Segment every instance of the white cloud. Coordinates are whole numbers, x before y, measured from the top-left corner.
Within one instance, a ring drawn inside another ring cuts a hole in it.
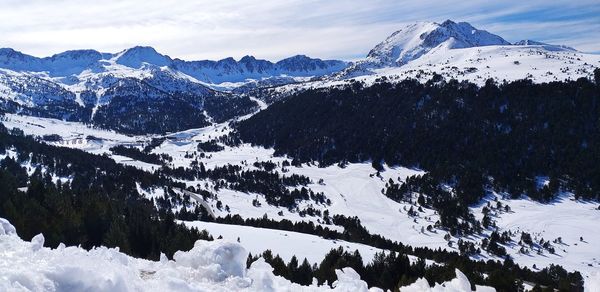
[[[122,1],[116,0],[94,1],[60,0],[54,1],[32,0],[3,0],[0,4],[0,47],[11,47],[35,55],[48,55],[69,49],[91,48],[103,51],[114,52],[136,45],[151,45],[161,52],[184,59],[216,59],[231,56],[238,58],[247,54],[269,59],[277,59],[300,53],[323,58],[353,58],[365,55],[370,48],[394,31],[403,23],[420,20],[427,21],[442,21],[448,18],[458,21],[469,21],[476,26],[499,34],[511,41],[528,38],[544,41],[557,41],[589,51],[600,51],[600,37],[597,33],[600,20],[589,13],[600,10],[595,0],[573,1],[506,1],[489,4],[489,1],[407,1],[375,0],[369,1],[347,0],[318,1],[312,0],[261,0],[200,1],[144,0]],[[562,15],[576,15],[587,11],[589,16],[579,19],[544,20]],[[523,15],[532,17],[524,20]],[[515,20],[513,16],[522,16]]]

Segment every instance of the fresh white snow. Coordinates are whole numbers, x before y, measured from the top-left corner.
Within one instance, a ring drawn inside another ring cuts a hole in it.
[[[287,231],[259,228],[247,226],[232,225],[197,221],[191,222],[184,222],[186,226],[208,231],[212,236],[216,238],[220,236],[225,240],[234,242],[238,240],[250,252],[254,255],[259,255],[268,249],[272,251],[273,255],[279,255],[286,263],[295,255],[300,262],[305,258],[311,263],[320,263],[328,252],[333,249],[340,247],[347,251],[351,252],[358,250],[362,257],[365,264],[372,261],[376,253],[389,252],[384,250],[365,245],[339,240],[328,240],[314,235]]]
[[[289,166],[286,175],[297,174],[309,177],[313,183],[306,186],[316,192],[322,192],[333,203],[329,206],[316,204],[311,201],[299,202],[298,211],[310,206],[321,211],[328,210],[331,216],[338,214],[358,217],[363,225],[372,233],[413,246],[421,246],[457,251],[456,244],[457,238],[450,238],[454,244],[452,248],[444,238],[447,232],[437,229],[427,232],[427,226],[433,225],[439,218],[435,211],[425,208],[415,217],[408,216],[407,211],[412,205],[408,203],[398,203],[384,196],[381,191],[390,178],[396,183],[412,175],[424,173],[423,171],[387,165],[379,178],[369,163],[354,163],[342,168],[336,165],[323,168],[313,165],[304,164],[300,167]],[[600,267],[600,250],[596,248],[600,242],[595,230],[600,218],[597,204],[572,200],[568,194],[549,204],[542,204],[527,199],[505,200],[498,196],[502,204],[510,206],[512,212],[498,212],[494,219],[500,232],[511,230],[515,234],[513,242],[505,247],[516,263],[540,269],[553,263],[561,265],[569,270],[578,270],[587,278]],[[69,141],[90,135],[103,139],[85,144],[63,143],[58,146],[77,148],[97,154],[109,153],[108,149],[115,145],[140,145],[154,136],[129,136],[63,121],[7,114],[4,123],[8,128],[16,127],[23,129],[26,134],[40,135],[57,134]],[[262,195],[245,193],[224,188],[213,190],[214,182],[204,181],[183,181],[189,186],[199,187],[217,194],[217,199],[204,202],[218,216],[238,214],[243,218],[260,218],[266,215],[272,220],[285,219],[295,222],[309,221],[334,230],[342,231],[340,226],[325,225],[321,217],[301,216],[297,211],[268,205]],[[164,153],[173,157],[172,166],[190,167],[191,160],[185,154],[194,152],[199,141],[206,141],[225,134],[231,131],[226,122],[199,129],[192,129],[171,134],[153,153]],[[245,169],[255,169],[252,163],[256,161],[272,161],[279,164],[288,158],[274,156],[274,150],[244,144],[238,147],[226,147],[223,151],[208,153],[208,157],[199,159],[208,169],[229,164],[241,165]],[[517,230],[530,233],[538,239],[553,240],[561,236],[563,244],[552,244],[556,251],[554,255],[545,250],[539,256],[534,248],[528,255],[519,253]],[[270,244],[263,249],[255,248],[258,244],[250,241],[248,247],[253,253],[269,248],[284,257],[293,253],[289,245]],[[116,155],[110,155],[118,162],[151,171],[159,167]],[[298,255],[318,261],[319,255],[323,255],[333,247],[346,244],[339,242],[303,255]],[[377,249],[363,248],[359,245],[351,245],[350,250],[358,249],[363,258],[370,258]],[[225,226],[218,234],[235,241],[237,237],[230,236],[234,229],[247,230],[242,227]],[[164,195],[162,188],[152,191],[143,190],[140,192],[150,198]],[[472,208],[473,213],[480,219],[484,202]],[[500,259],[483,251],[477,260]],[[230,208],[230,212],[216,207],[217,200]],[[474,236],[461,239],[476,242],[481,241],[482,237]],[[270,230],[256,232],[273,232],[275,239],[286,233]],[[253,206],[252,201],[257,198],[261,203],[260,207]],[[584,242],[578,240],[582,235]],[[276,169],[281,173],[281,166]]]
[[[509,205],[510,212],[502,212],[492,209],[493,217],[496,222],[499,232],[510,231],[518,234],[516,241],[507,246],[507,250],[516,263],[531,267],[535,264],[538,270],[551,264],[559,264],[568,270],[576,270],[582,272],[584,278],[600,270],[600,235],[597,224],[600,220],[599,204],[587,201],[575,200],[573,194],[563,194],[552,202],[544,204],[526,198],[507,200],[498,195],[493,195],[484,200],[480,206],[471,209],[479,220],[483,217],[481,211],[487,200],[494,206],[499,202],[504,206]],[[542,254],[537,254],[537,248],[528,248],[528,254],[520,253],[518,243],[522,231],[530,234],[534,242],[538,242],[542,239],[549,241],[556,250],[555,255],[541,248]],[[560,237],[560,242],[553,242]],[[498,201],[492,200],[498,197]]]
[[[44,247],[44,237],[40,234],[33,238],[31,242],[24,241],[17,236],[15,228],[5,219],[0,218],[0,291],[7,291],[165,291],[353,291],[383,291],[377,288],[368,289],[367,285],[353,269],[347,268],[336,271],[337,279],[331,286],[300,286],[273,274],[273,269],[261,259],[254,262],[249,269],[246,269],[247,250],[241,244],[220,240],[211,242],[198,240],[190,251],[178,251],[170,261],[163,254],[158,262],[129,257],[115,249],[100,247],[87,251],[78,247],[66,247],[62,244],[56,249]],[[449,282],[436,285],[432,290],[426,282],[421,280],[407,288],[411,291],[470,291],[470,283],[462,273],[456,270],[457,278]],[[490,288],[478,287],[477,291],[495,291]]]

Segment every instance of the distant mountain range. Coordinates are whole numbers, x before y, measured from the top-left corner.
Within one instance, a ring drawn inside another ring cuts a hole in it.
[[[426,80],[436,73],[448,78],[464,79],[480,83],[489,78],[510,80],[528,78],[540,82],[589,76],[595,67],[600,66],[600,56],[581,53],[570,47],[525,40],[512,44],[499,36],[476,28],[467,23],[448,20],[442,23],[422,22],[405,25],[373,48],[364,59],[352,63],[336,60],[322,60],[300,55],[273,62],[246,56],[238,60],[227,58],[217,61],[186,61],[158,53],[154,48],[139,46],[116,53],[103,53],[93,50],[73,50],[42,58],[32,56],[8,48],[0,49],[0,108],[4,111],[87,122],[122,131],[137,133],[173,131],[207,124],[211,121],[222,121],[254,111],[259,106],[247,96],[252,93],[263,99],[254,89],[264,88],[287,92],[314,86],[326,87],[337,81],[353,78],[369,81],[383,77],[395,79],[414,78]]]
[[[86,72],[100,73],[113,71],[142,70],[152,67],[165,67],[172,70],[181,72],[194,78],[198,81],[213,84],[218,84],[224,82],[243,82],[249,79],[258,79],[278,76],[309,77],[329,74],[341,70],[346,66],[346,62],[337,60],[324,60],[312,58],[302,55],[298,55],[281,60],[275,63],[250,56],[246,56],[237,61],[231,57],[216,61],[207,60],[197,61],[186,61],[174,58],[158,53],[153,47],[137,46],[115,54],[103,53],[93,50],[75,50],[63,52],[49,57],[39,58],[22,53],[9,48],[0,49],[0,68],[18,71],[38,72],[54,78],[76,76]]]
[[[92,50],[74,50],[42,58],[32,56],[10,49],[0,49],[0,94],[2,98],[2,107],[5,111],[88,122],[126,132],[161,132],[206,125],[209,120],[220,121],[251,112],[257,105],[247,98],[216,90],[245,84],[252,81],[260,81],[262,85],[271,82],[285,84],[336,72],[346,67],[346,62],[334,60],[322,60],[300,55],[287,58],[275,63],[246,56],[237,61],[232,58],[215,61],[186,61],[163,55],[150,47],[135,47],[115,54],[103,53]]]

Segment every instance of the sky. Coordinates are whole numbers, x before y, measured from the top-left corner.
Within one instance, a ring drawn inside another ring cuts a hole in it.
[[[311,0],[212,0],[208,1],[142,0],[113,0],[95,1],[73,0],[0,0],[0,47],[8,47],[36,56],[46,56],[72,49],[92,49],[113,53],[137,45],[152,46],[161,53],[186,60],[217,59],[228,57],[240,58],[246,54],[274,61],[297,54],[303,54],[318,58],[352,60],[364,57],[370,49],[407,23],[418,21],[431,21],[442,22],[447,19],[470,22],[475,27],[500,35],[510,42],[527,39],[571,46],[581,51],[600,53],[600,0],[565,0],[444,1],[340,0],[317,1]]]

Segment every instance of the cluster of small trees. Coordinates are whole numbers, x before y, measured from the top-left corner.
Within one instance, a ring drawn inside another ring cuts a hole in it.
[[[287,264],[277,255],[274,256],[270,250],[263,252],[260,256],[273,267],[275,275],[282,276],[294,282],[306,285],[312,284],[313,278],[316,279],[318,284],[333,283],[337,278],[334,270],[349,267],[354,269],[369,286],[395,291],[400,287],[410,284],[420,277],[427,277],[434,281],[439,282],[449,280],[453,275],[442,273],[427,274],[427,268],[424,260],[418,260],[412,265],[408,256],[399,254],[394,252],[386,253],[377,253],[372,262],[364,264],[362,257],[358,251],[351,252],[345,251],[341,246],[328,252],[320,263],[314,263],[311,265],[306,258],[300,264],[298,259],[294,255]],[[259,257],[250,255],[248,259],[248,266]]]
[[[171,162],[173,158],[166,154],[158,154],[150,153],[150,151],[143,151],[138,149],[134,147],[128,147],[121,145],[116,145],[118,146],[111,147],[110,150],[113,154],[125,156],[136,160],[152,164],[162,164],[166,162]]]
[[[171,177],[189,180],[211,179],[215,184],[215,189],[226,188],[247,193],[253,193],[260,194],[264,196],[268,204],[275,206],[281,206],[292,210],[297,207],[299,201],[311,200],[318,204],[325,205],[331,204],[330,200],[326,198],[324,194],[320,192],[317,193],[306,187],[311,181],[308,177],[296,174],[284,175],[275,170],[268,162],[256,163],[263,169],[243,170],[242,166],[229,164],[213,168],[207,170],[202,162],[201,162],[189,168],[180,167],[175,169],[168,167],[163,167],[158,173]]]

